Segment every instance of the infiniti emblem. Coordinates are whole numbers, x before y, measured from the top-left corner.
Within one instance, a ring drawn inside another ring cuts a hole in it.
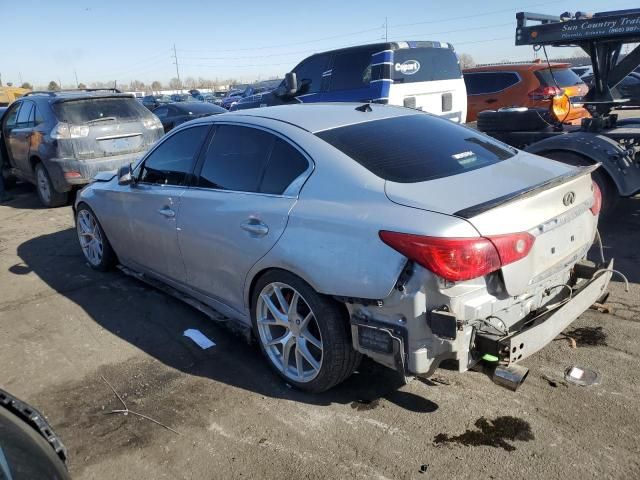
[[[563,198],[563,204],[566,206],[568,206],[574,203],[575,199],[575,194],[573,191],[569,191],[571,192],[566,193]]]

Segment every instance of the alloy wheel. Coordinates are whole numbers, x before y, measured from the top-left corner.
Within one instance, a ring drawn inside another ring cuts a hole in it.
[[[304,383],[312,381],[319,373],[322,365],[323,355],[323,343],[318,322],[313,311],[308,303],[299,292],[286,283],[274,282],[265,286],[258,297],[256,305],[256,320],[260,341],[268,357],[275,367],[280,370],[285,377],[297,382]]]
[[[99,265],[102,261],[104,250],[103,240],[98,223],[92,213],[87,210],[83,209],[78,212],[77,223],[77,231],[81,247],[86,258],[93,266]]]
[[[39,192],[42,199],[45,204],[49,204],[51,200],[51,194],[49,180],[47,177],[46,171],[42,168],[37,168],[37,187]]]

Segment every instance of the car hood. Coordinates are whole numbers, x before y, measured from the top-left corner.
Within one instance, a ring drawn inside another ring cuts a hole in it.
[[[385,182],[385,193],[392,202],[402,205],[451,215],[468,208],[494,200],[535,186],[571,172],[574,167],[521,151],[513,157],[479,169],[451,176],[423,182],[407,183]]]

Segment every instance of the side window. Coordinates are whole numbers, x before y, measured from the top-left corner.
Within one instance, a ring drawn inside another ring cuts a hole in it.
[[[464,79],[468,95],[474,95],[496,93],[516,84],[519,82],[519,78],[517,74],[510,72],[491,72],[481,73],[470,73],[464,74]]]
[[[309,164],[306,158],[294,147],[280,138],[276,138],[274,146],[265,172],[259,190],[262,193],[275,194],[281,195],[291,183],[295,179],[308,169]]]
[[[302,81],[310,82],[307,87],[305,87],[301,93],[305,94],[310,93],[316,93],[321,90],[322,78],[322,74],[326,71],[328,56],[326,55],[316,55],[304,61],[293,70],[296,74],[299,88],[302,84]]]
[[[263,171],[269,157],[275,137],[265,131],[248,127],[228,125],[220,125],[217,129],[208,148],[198,181],[200,187],[247,192],[257,192],[261,179]]]
[[[368,86],[371,79],[371,55],[376,52],[368,50],[357,50],[335,55],[332,69],[331,82],[331,91],[363,88]]]
[[[34,122],[35,126],[37,126],[43,123],[44,123],[44,117],[43,117],[41,112],[37,105],[35,105],[34,108]]]
[[[33,102],[24,102],[18,114],[16,128],[28,128],[30,125],[31,114],[33,107]]]
[[[9,129],[11,129],[16,127],[18,111],[20,107],[20,104],[14,104],[6,115],[7,115],[7,119],[5,123],[5,127]]]
[[[185,185],[189,176],[192,171],[196,157],[209,130],[209,126],[198,126],[182,130],[172,135],[159,145],[146,159],[141,169],[139,181],[145,183],[164,185]]]

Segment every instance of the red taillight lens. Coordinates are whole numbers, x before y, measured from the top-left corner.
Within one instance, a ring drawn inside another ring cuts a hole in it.
[[[481,277],[497,270],[502,266],[525,257],[530,251],[534,241],[534,237],[525,233],[473,238],[450,238],[432,237],[385,231],[380,231],[379,234],[382,241],[407,257],[448,281],[461,281]]]
[[[545,87],[540,87],[530,92],[528,95],[532,100],[547,100],[552,98],[555,96],[563,95],[564,91],[556,86],[547,86]]]
[[[594,216],[599,215],[602,205],[602,195],[601,191],[599,187],[594,180],[592,183],[593,186],[594,202],[590,210]]]

